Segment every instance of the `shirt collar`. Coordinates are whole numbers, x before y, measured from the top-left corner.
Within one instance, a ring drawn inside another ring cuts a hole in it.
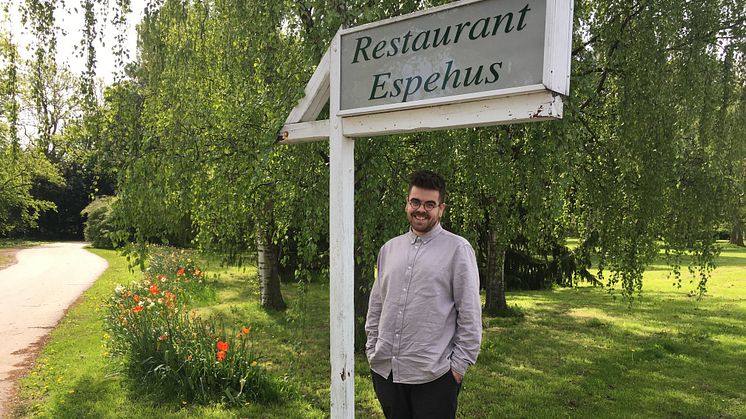
[[[409,236],[411,244],[414,244],[417,240],[418,237],[423,244],[427,243],[439,234],[443,229],[440,223],[438,223],[428,232],[423,235],[419,236],[414,233],[410,226]]]

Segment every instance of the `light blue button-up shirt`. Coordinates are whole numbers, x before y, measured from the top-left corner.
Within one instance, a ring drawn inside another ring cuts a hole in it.
[[[451,369],[463,375],[468,367],[476,362],[481,342],[481,304],[479,294],[479,277],[474,250],[466,239],[445,230],[438,223],[431,231],[419,237],[410,231],[389,241],[380,249],[378,260],[378,275],[371,291],[366,327],[367,339],[366,352],[372,370],[385,378],[392,372],[395,383],[418,384],[433,381]]]

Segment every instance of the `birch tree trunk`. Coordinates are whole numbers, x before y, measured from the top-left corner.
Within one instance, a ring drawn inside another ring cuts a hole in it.
[[[486,260],[485,273],[486,293],[485,312],[493,314],[507,309],[505,278],[504,272],[505,260],[505,247],[497,244],[497,234],[493,231],[487,231],[488,236],[485,259]]]
[[[281,293],[279,270],[279,247],[273,243],[266,230],[257,232],[257,243],[258,265],[260,284],[261,306],[266,309],[283,310],[287,308]]]
[[[729,243],[737,246],[744,247],[744,226],[742,222],[736,221],[731,231]]]

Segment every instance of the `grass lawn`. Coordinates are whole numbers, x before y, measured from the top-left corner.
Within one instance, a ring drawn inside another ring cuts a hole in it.
[[[601,289],[592,287],[509,293],[509,304],[519,307],[523,317],[503,318],[484,317],[485,332],[478,364],[469,370],[462,389],[459,413],[461,417],[746,417],[746,250],[725,245],[705,297],[698,299],[688,293],[695,285],[674,288],[662,264],[651,266],[645,277],[644,296],[632,306]],[[202,313],[215,313],[251,325],[257,351],[271,360],[270,371],[293,386],[298,396],[279,406],[249,405],[239,409],[161,402],[150,399],[121,378],[113,361],[105,354],[101,315],[97,307],[117,283],[127,283],[138,276],[128,273],[124,259],[110,251],[92,250],[107,259],[111,267],[68,314],[39,357],[37,366],[22,380],[16,416],[87,417],[284,417],[299,418],[328,416],[329,393],[328,382],[328,285],[314,284],[304,289],[295,284],[284,284],[283,293],[291,308],[286,313],[268,313],[258,308],[258,286],[254,268],[210,269],[220,274],[218,285],[220,304],[199,308]],[[358,417],[382,417],[369,380],[365,357],[358,354],[356,366],[356,411]]]

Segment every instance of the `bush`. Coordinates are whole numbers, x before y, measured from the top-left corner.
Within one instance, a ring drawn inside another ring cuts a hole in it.
[[[93,247],[100,248],[111,249],[115,246],[110,234],[113,229],[112,214],[112,206],[117,198],[110,196],[106,197],[99,197],[85,207],[81,212],[81,216],[87,216],[84,226],[84,239],[92,244]]]
[[[216,296],[213,288],[209,286],[204,273],[197,265],[194,257],[191,251],[160,246],[149,246],[148,266],[145,271],[145,280],[151,282],[168,282],[168,288],[180,294],[185,305],[194,302],[206,303],[214,300]]]
[[[270,376],[263,367],[261,360],[252,350],[249,325],[244,325],[234,332],[226,327],[222,319],[213,317],[205,319],[187,311],[186,302],[198,295],[205,295],[204,289],[208,287],[203,274],[191,259],[178,252],[163,251],[152,259],[144,280],[129,287],[119,285],[107,302],[106,328],[109,335],[108,346],[112,354],[123,358],[126,370],[133,382],[141,388],[160,397],[200,403],[221,402],[235,405],[251,402],[275,402],[281,400],[285,388]],[[169,271],[159,271],[166,267]]]

